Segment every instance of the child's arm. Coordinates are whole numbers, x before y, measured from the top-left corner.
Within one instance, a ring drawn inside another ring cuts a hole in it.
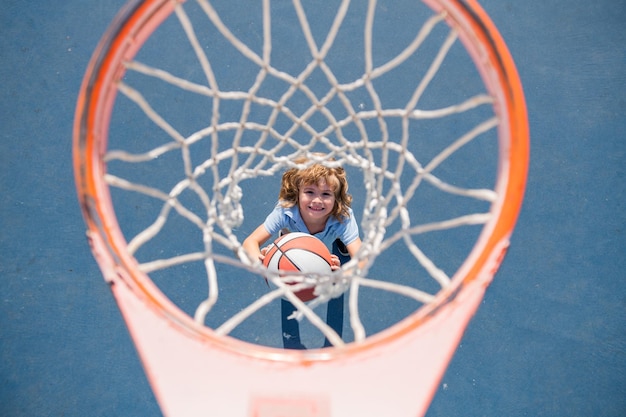
[[[351,244],[346,245],[346,249],[347,249],[351,259],[356,259],[356,255],[360,248],[361,248],[362,242],[360,238],[357,238],[357,239],[350,243]],[[364,259],[359,262],[359,266],[362,268],[365,266],[366,260]]]
[[[357,253],[359,250],[361,246],[362,242],[360,238],[358,238],[346,246],[346,247],[351,258],[355,258]]]
[[[264,225],[261,225],[255,230],[244,240],[242,245],[252,260],[258,259],[262,261],[264,257],[264,253],[261,251],[261,247],[272,235],[265,229]]]

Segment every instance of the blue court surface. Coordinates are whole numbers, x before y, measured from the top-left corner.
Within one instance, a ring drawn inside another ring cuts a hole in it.
[[[509,251],[476,316],[470,324],[428,412],[428,417],[447,416],[579,416],[616,417],[626,415],[626,236],[625,138],[626,120],[626,4],[622,1],[543,1],[485,0],[480,2],[502,34],[516,62],[525,89],[531,135],[531,159],[527,193]],[[159,416],[160,412],[113,297],[96,264],[85,239],[85,227],[77,201],[72,168],[72,127],[78,90],[92,51],[124,1],[82,0],[19,2],[6,1],[0,12],[0,71],[1,78],[0,203],[0,415],[9,417],[78,416]]]

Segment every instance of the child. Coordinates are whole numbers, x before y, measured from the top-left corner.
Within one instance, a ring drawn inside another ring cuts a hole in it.
[[[361,245],[358,226],[350,206],[352,198],[348,193],[348,184],[345,171],[341,167],[330,168],[317,163],[302,169],[293,168],[284,173],[279,194],[279,202],[263,223],[244,240],[243,247],[252,258],[263,260],[267,248],[260,249],[264,243],[281,232],[303,232],[312,234],[324,242],[332,253],[333,269],[338,269],[341,263],[339,255],[345,260],[356,255]],[[298,322],[294,320],[286,320],[296,308],[288,301],[282,298],[281,305],[283,321],[283,341],[285,348],[305,349],[300,342]],[[329,301],[327,319],[329,325],[341,336],[343,321],[343,296]],[[307,159],[300,159],[295,162],[301,164],[307,163]],[[327,339],[324,346],[330,345]],[[337,309],[341,310],[338,318]]]

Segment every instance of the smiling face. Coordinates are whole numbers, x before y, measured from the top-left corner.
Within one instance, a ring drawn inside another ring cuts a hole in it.
[[[320,181],[319,183],[302,185],[299,190],[298,199],[298,208],[303,219],[308,228],[310,233],[317,233],[323,230],[328,219],[332,213],[335,206],[335,193],[331,186],[325,181]]]
[[[297,207],[302,214],[311,233],[316,233],[324,229],[325,223],[329,216],[334,216],[337,220],[342,221],[349,216],[352,197],[348,192],[348,185],[345,171],[340,167],[330,167],[320,164],[313,164],[302,168],[295,167],[288,170],[283,174],[279,194],[279,203],[283,208]],[[314,231],[311,230],[312,223],[319,221],[323,224],[314,227],[322,229]],[[304,164],[308,160],[300,158],[294,161],[299,164]],[[311,196],[317,193],[319,196],[317,201]]]

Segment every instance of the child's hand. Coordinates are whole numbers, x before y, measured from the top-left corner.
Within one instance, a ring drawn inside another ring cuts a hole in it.
[[[335,271],[336,270],[340,269],[341,264],[339,259],[337,255],[331,254],[331,270]]]
[[[264,259],[267,252],[270,248],[270,246],[267,246],[260,249],[259,259],[262,263]]]

